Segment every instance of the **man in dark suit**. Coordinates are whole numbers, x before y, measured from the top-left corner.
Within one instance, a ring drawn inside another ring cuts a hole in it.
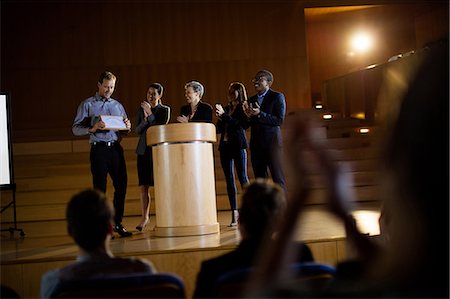
[[[244,109],[251,126],[251,137],[250,142],[251,160],[255,178],[267,178],[269,169],[271,174],[273,181],[278,184],[286,191],[286,184],[282,164],[282,145],[281,126],[285,118],[286,108],[285,98],[282,93],[275,91],[270,88],[273,82],[273,77],[272,73],[266,70],[259,70],[252,81],[257,94],[249,98],[248,103],[245,103]]]

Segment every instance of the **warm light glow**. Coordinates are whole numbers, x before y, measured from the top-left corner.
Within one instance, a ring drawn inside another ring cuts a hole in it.
[[[368,51],[372,46],[373,42],[372,43],[372,39],[368,34],[364,33],[358,33],[352,38],[351,43],[354,52],[359,52],[359,53]]]
[[[359,131],[359,133],[364,134],[366,134],[370,132],[370,129],[368,128],[360,128]]]
[[[364,210],[360,210],[358,211],[354,211],[352,214],[356,220],[357,226],[360,231],[365,234],[374,235],[380,235],[379,220],[380,213],[376,211]]]
[[[322,104],[316,104],[315,107],[317,109],[322,109],[323,108]]]
[[[325,114],[322,116],[324,120],[327,120],[332,119],[333,115],[332,117],[332,114]]]
[[[352,112],[351,117],[359,119],[365,119],[365,113],[363,112],[356,112],[358,113],[353,113]]]

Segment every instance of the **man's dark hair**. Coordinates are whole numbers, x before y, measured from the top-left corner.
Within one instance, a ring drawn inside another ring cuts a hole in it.
[[[94,250],[102,246],[107,236],[111,229],[113,214],[113,210],[104,193],[92,189],[88,189],[78,193],[73,196],[68,204],[66,211],[67,224],[69,233],[80,247],[88,251]]]
[[[273,82],[273,75],[270,71],[266,70],[262,69],[264,70],[259,70],[256,75],[257,78],[261,77],[265,77],[269,82]]]

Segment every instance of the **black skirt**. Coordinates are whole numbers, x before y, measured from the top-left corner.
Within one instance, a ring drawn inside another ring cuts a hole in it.
[[[137,164],[138,178],[139,186],[144,186],[142,185],[150,186],[154,186],[153,164],[152,157],[152,152],[151,147],[147,146],[144,154],[142,155],[137,155]]]

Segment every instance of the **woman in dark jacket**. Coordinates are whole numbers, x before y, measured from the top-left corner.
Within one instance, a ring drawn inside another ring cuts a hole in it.
[[[147,130],[150,126],[167,124],[170,119],[170,107],[162,104],[161,100],[163,93],[163,86],[158,83],[152,83],[147,92],[147,97],[145,101],[141,102],[141,107],[138,112],[137,120],[137,124],[134,131],[140,136],[136,150],[137,158],[137,165],[142,215],[141,221],[136,227],[137,230],[142,231],[148,223],[149,219],[150,200],[151,200],[150,196],[148,192],[150,186],[154,186],[154,181],[152,155],[152,150],[150,146],[147,146]]]
[[[238,217],[236,193],[237,193],[234,175],[234,169],[233,165],[235,164],[236,170],[241,187],[244,187],[249,181],[247,174],[247,150],[248,145],[245,131],[248,127],[248,123],[246,120],[246,116],[241,105],[247,100],[247,95],[245,87],[241,82],[235,82],[230,84],[228,92],[228,104],[225,108],[220,104],[216,104],[216,114],[218,118],[217,127],[217,133],[221,133],[219,147],[221,164],[226,178],[227,190],[229,200],[232,213],[232,218],[230,226],[236,226]]]
[[[203,85],[199,82],[195,81],[191,81],[185,84],[185,95],[187,102],[187,104],[181,107],[180,115],[177,117],[177,121],[181,123],[196,122],[203,122],[212,123],[213,110],[211,105],[205,102],[201,101],[202,97],[204,93],[204,89]]]

